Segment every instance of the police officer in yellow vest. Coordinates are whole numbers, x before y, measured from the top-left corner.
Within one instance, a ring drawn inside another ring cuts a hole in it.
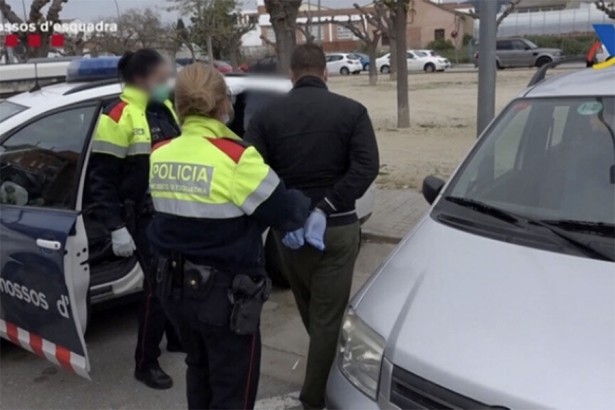
[[[246,145],[225,124],[230,120],[232,108],[224,78],[211,66],[198,63],[185,67],[178,75],[175,91],[175,102],[182,124],[182,136],[155,146],[151,155],[150,189],[157,215],[150,227],[150,239],[159,258],[157,274],[160,299],[170,319],[177,325],[180,337],[187,352],[187,385],[188,407],[192,409],[248,409],[254,406],[259,377],[260,349],[259,319],[262,306],[268,296],[270,284],[264,271],[262,233],[269,226],[288,232],[303,226],[308,216],[309,200],[298,191],[286,189],[274,171],[269,168],[255,149]]]
[[[151,264],[152,258],[146,230],[153,214],[151,200],[147,196],[149,168],[149,156],[152,144],[178,136],[180,132],[178,122],[171,103],[168,99],[170,89],[167,84],[171,71],[169,65],[158,52],[148,49],[142,49],[133,53],[128,51],[118,62],[118,71],[126,85],[119,99],[108,104],[101,115],[93,143],[88,176],[88,199],[95,215],[111,233],[113,252],[119,257],[131,257],[135,251],[145,275],[144,286],[145,294],[140,314],[138,340],[135,355],[135,377],[150,387],[159,389],[170,388],[173,380],[159,367],[160,343],[166,328],[168,349],[174,351],[182,349],[172,327],[166,318],[155,293],[155,279]]]

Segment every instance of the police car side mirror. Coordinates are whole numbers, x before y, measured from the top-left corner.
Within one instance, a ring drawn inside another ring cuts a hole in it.
[[[422,188],[422,192],[424,197],[429,204],[433,203],[439,194],[445,184],[445,181],[435,176],[431,175],[425,178],[423,182]]]

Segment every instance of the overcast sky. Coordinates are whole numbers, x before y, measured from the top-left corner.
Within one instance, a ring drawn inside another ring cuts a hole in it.
[[[62,18],[77,18],[84,21],[92,21],[97,20],[102,17],[112,17],[116,15],[116,2],[113,0],[70,0],[63,6]],[[120,11],[135,8],[153,7],[158,9],[165,20],[174,20],[178,15],[174,12],[170,13],[165,10],[172,3],[168,0],[117,0]],[[362,4],[369,3],[371,0],[321,0],[323,6],[336,7],[338,8],[351,6],[355,2]],[[23,16],[23,5],[28,12],[33,0],[8,0],[8,3],[18,15]],[[243,0],[244,8],[251,9],[256,9],[256,0]],[[317,5],[317,0],[313,0],[312,3]]]

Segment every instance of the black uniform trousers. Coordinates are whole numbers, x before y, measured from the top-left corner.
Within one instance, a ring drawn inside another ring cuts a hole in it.
[[[259,331],[253,335],[238,335],[230,331],[230,314],[232,306],[228,295],[231,284],[231,278],[222,273],[216,273],[212,278],[213,283],[205,290],[192,290],[180,284],[174,286],[168,297],[162,298],[162,303],[169,318],[177,328],[181,342],[187,353],[186,361],[187,367],[186,377],[188,409],[253,409],[255,402],[260,372],[261,340]]]
[[[135,364],[137,369],[146,369],[158,363],[158,359],[161,355],[160,344],[165,333],[167,338],[167,343],[179,347],[180,343],[174,328],[166,316],[156,293],[156,283],[151,245],[147,237],[147,228],[152,219],[152,214],[143,214],[138,217],[134,226],[127,226],[137,247],[137,257],[144,273],[143,294],[143,299],[140,307],[139,318],[138,340],[135,352]]]

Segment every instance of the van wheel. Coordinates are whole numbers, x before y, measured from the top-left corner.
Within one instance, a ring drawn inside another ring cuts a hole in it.
[[[552,59],[548,57],[544,56],[542,57],[541,57],[537,60],[536,65],[537,68],[541,68],[543,66],[552,62]]]
[[[436,71],[436,68],[434,64],[433,63],[429,63],[424,66],[424,71],[430,73],[432,73]]]
[[[343,75],[349,75],[350,73],[349,69],[346,67],[342,67],[340,70],[340,74]]]
[[[265,268],[268,275],[274,285],[283,289],[289,289],[290,287],[287,277],[283,274],[282,264],[279,252],[271,230],[269,230],[266,238],[264,247],[265,253]]]
[[[381,71],[382,74],[389,74],[391,71],[389,66],[387,65],[383,66],[382,66],[380,71]]]

